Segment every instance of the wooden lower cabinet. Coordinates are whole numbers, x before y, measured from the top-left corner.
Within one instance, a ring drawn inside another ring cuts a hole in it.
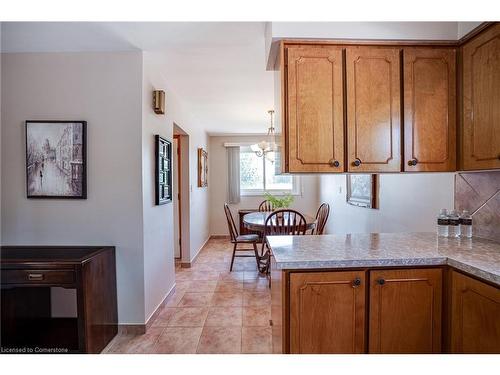
[[[452,272],[451,292],[451,353],[500,353],[500,289],[454,271]]]
[[[341,271],[339,272],[303,272],[290,274],[290,352],[295,354],[304,353],[365,353],[365,298],[365,271]]]
[[[442,269],[403,269],[401,270],[376,270],[370,272],[369,348],[370,353],[441,353],[442,291]]]

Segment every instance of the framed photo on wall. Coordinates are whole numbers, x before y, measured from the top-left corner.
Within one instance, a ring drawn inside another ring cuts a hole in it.
[[[208,153],[202,148],[198,148],[198,187],[207,187],[208,185]]]
[[[375,209],[378,208],[378,175],[374,174],[349,174],[345,176],[347,180],[346,183],[347,189],[346,197],[347,203],[356,206]]]
[[[159,135],[155,135],[155,204],[160,205],[171,202],[172,200],[172,143]]]
[[[86,121],[34,121],[30,120],[25,122],[26,148],[26,182],[27,198],[34,198],[87,199],[86,184]]]

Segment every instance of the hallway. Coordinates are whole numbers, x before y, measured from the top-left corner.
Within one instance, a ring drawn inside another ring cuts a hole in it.
[[[254,258],[236,258],[232,272],[228,272],[231,259],[232,245],[227,239],[210,239],[201,251],[193,266],[189,268],[176,267],[176,290],[168,299],[164,307],[146,334],[141,336],[121,335],[116,337],[105,352],[110,353],[210,353],[214,354],[231,353],[271,353],[271,297],[266,278],[258,275]]]

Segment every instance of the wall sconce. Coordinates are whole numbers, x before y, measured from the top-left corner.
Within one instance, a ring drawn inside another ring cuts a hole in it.
[[[153,93],[153,109],[156,114],[165,114],[165,92],[162,90],[154,90]]]

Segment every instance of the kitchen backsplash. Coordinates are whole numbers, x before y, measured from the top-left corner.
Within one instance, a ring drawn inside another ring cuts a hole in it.
[[[467,210],[473,215],[473,236],[485,238],[500,242],[500,170],[491,172],[457,173],[455,177],[455,209],[460,210]]]

